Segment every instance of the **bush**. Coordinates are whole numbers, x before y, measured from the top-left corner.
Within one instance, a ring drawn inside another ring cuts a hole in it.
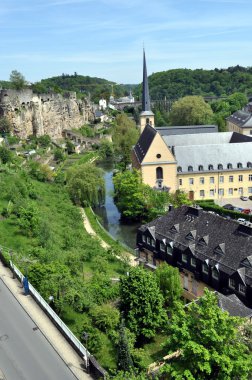
[[[114,307],[109,304],[99,306],[99,305],[94,306],[90,311],[90,314],[94,323],[96,327],[98,327],[101,331],[106,332],[109,330],[115,330],[119,323],[120,314],[118,310]]]

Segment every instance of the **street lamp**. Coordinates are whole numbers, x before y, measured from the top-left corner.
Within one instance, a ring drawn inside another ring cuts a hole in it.
[[[15,274],[13,260],[13,252],[11,249],[9,252],[11,264],[12,276],[13,280],[15,278]]]
[[[87,343],[89,336],[90,335],[86,332],[83,332],[82,336],[85,341],[86,355],[86,365],[87,373],[89,373],[89,358],[87,348]]]

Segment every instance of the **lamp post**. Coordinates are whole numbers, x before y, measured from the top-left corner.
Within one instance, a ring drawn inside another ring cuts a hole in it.
[[[9,252],[11,264],[12,276],[13,280],[15,277],[15,275],[13,263],[13,252],[11,249]]]
[[[86,332],[83,332],[82,336],[85,341],[86,355],[86,365],[87,373],[89,373],[89,358],[87,348],[87,343],[89,336],[90,335]]]

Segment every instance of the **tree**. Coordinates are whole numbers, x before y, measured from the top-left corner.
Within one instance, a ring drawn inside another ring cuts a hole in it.
[[[122,318],[120,323],[119,330],[118,352],[118,368],[123,371],[125,372],[129,372],[132,368],[133,366],[133,362],[131,357],[130,350],[126,333],[125,328],[124,319]]]
[[[43,135],[39,137],[38,136],[37,141],[39,144],[40,145],[45,148],[49,147],[51,143],[51,137],[48,135]]]
[[[0,159],[3,164],[5,164],[11,161],[13,156],[12,157],[12,153],[8,148],[4,146],[0,146]]]
[[[179,355],[175,360],[171,360],[164,367],[162,371],[168,375],[169,379],[176,379],[205,380],[212,379],[221,380],[225,379],[230,380],[236,379],[243,380],[248,379],[252,369],[252,355],[247,346],[241,341],[239,329],[243,322],[238,318],[229,316],[228,312],[224,312],[219,308],[216,295],[208,290],[206,290],[204,296],[200,298],[197,302],[193,301],[186,307],[179,305],[177,312],[173,314],[168,326],[168,331],[169,337],[165,346],[169,354],[178,350]]]
[[[7,134],[11,132],[12,126],[8,118],[4,117],[0,117],[0,134],[4,135]]]
[[[106,305],[96,305],[90,310],[90,314],[95,325],[97,327],[102,331],[107,332],[115,329],[118,327],[120,315],[118,309],[117,309],[109,304],[104,304]]]
[[[10,77],[9,79],[14,89],[19,90],[23,89],[26,85],[27,83],[24,76],[19,72],[17,70],[13,70],[10,75]]]
[[[201,96],[187,96],[180,99],[173,104],[170,114],[170,120],[172,125],[194,125],[207,124],[211,122],[213,117],[213,113],[211,108],[209,104],[207,104]]]
[[[105,186],[103,177],[102,170],[91,164],[87,163],[69,169],[66,176],[67,188],[71,198],[75,204],[86,206],[96,206],[100,204],[104,201],[105,191]]]
[[[57,148],[54,153],[54,160],[58,162],[64,161],[65,160],[65,156],[63,150],[59,148]]]
[[[121,278],[120,283],[120,290],[121,310],[124,314],[126,324],[131,331],[135,334],[139,341],[143,339],[148,339],[154,337],[156,333],[164,324],[166,320],[166,314],[163,306],[164,300],[158,285],[154,274],[140,267],[135,267],[130,270],[129,275]]]
[[[155,273],[159,287],[164,298],[165,303],[166,307],[172,307],[176,301],[178,301],[182,295],[183,290],[181,284],[180,276],[178,268],[173,267],[165,263],[159,265],[156,270]]]
[[[37,208],[33,203],[29,202],[24,206],[26,207],[20,207],[19,212],[19,224],[24,233],[28,236],[36,236],[38,231],[39,215],[38,209]]]

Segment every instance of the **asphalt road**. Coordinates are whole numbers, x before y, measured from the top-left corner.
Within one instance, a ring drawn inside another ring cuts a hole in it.
[[[76,380],[76,378],[45,338],[5,285],[0,278],[0,368],[3,372],[7,380]]]

